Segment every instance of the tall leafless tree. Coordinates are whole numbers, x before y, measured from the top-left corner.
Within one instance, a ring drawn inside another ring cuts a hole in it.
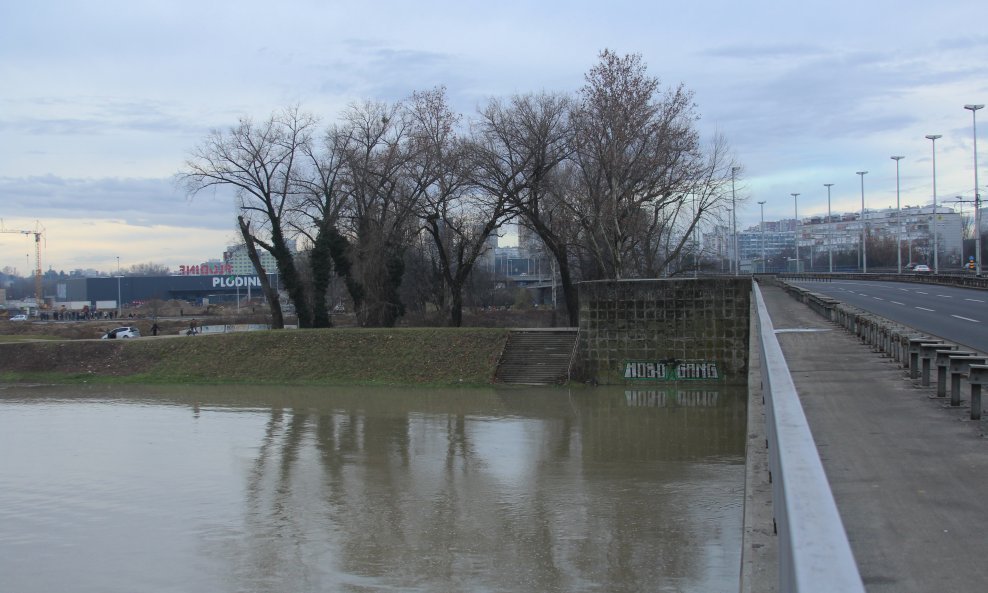
[[[578,324],[578,299],[569,259],[569,244],[563,231],[568,214],[553,191],[560,165],[569,157],[572,146],[569,119],[570,100],[564,95],[543,93],[536,95],[515,96],[507,103],[494,99],[481,111],[476,131],[475,183],[490,195],[503,195],[522,223],[535,231],[556,261],[570,325]]]
[[[409,116],[401,104],[390,105],[377,102],[365,102],[350,107],[344,114],[342,126],[347,130],[347,147],[343,155],[351,183],[348,216],[351,240],[348,250],[351,267],[348,285],[360,324],[370,326],[393,326],[404,312],[398,290],[404,271],[403,252],[415,230],[412,223],[423,188],[407,176],[408,165],[414,157],[414,147],[409,139],[410,127]]]
[[[450,326],[462,326],[463,289],[477,261],[489,248],[488,238],[510,218],[506,195],[502,193],[490,193],[470,183],[471,156],[475,148],[472,143],[459,137],[457,130],[460,117],[449,108],[444,89],[413,94],[410,110],[413,126],[412,137],[416,147],[410,173],[416,184],[423,189],[418,212],[425,232],[431,237],[434,246],[435,266],[443,280],[442,293],[438,300],[446,306]]]
[[[296,194],[296,170],[304,150],[309,144],[317,119],[295,107],[291,107],[274,114],[258,125],[248,118],[242,118],[238,125],[226,131],[213,130],[200,145],[193,149],[178,177],[184,182],[189,195],[193,196],[208,188],[221,186],[234,188],[239,199],[241,215],[248,224],[250,242],[269,252],[275,259],[282,282],[294,304],[300,327],[312,326],[312,316],[302,283],[297,272],[287,233],[293,212],[291,206]],[[277,301],[272,302],[269,294],[269,303],[273,311],[281,307]],[[259,275],[267,272],[259,268]]]
[[[597,270],[590,277],[619,278],[641,275],[642,271],[632,256],[640,247],[649,217],[675,206],[686,186],[693,184],[702,164],[692,94],[682,86],[662,91],[659,79],[649,76],[640,55],[633,54],[622,57],[606,49],[600,56],[600,62],[589,71],[572,114],[576,183],[567,200],[582,230],[582,245],[592,257]]]
[[[349,242],[340,229],[340,220],[349,203],[351,187],[345,156],[350,138],[348,131],[335,124],[327,130],[321,143],[313,143],[304,148],[308,167],[300,171],[296,181],[300,189],[297,210],[298,232],[309,241],[309,261],[311,270],[313,322],[314,327],[331,327],[327,295],[334,270],[339,277],[351,282],[348,248]]]

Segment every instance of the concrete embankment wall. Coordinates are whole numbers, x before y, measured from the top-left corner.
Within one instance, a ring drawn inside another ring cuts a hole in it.
[[[751,278],[723,277],[719,278],[602,281],[584,282],[579,285],[580,331],[577,360],[574,365],[574,379],[605,384],[626,384],[625,372],[628,361],[684,362],[715,363],[718,380],[739,383],[747,382],[751,285]]]

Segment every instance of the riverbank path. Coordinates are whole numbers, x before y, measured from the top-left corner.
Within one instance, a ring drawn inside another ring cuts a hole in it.
[[[935,387],[923,388],[909,379],[907,371],[776,287],[761,284],[764,299],[804,409],[867,591],[880,593],[979,592],[988,591],[988,439],[984,437],[985,424],[969,420],[967,394],[961,408],[949,408],[949,399],[935,399]]]

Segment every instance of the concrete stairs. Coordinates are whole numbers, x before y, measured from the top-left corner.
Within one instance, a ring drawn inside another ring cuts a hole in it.
[[[495,381],[499,383],[518,384],[558,384],[568,380],[571,361],[574,353],[578,333],[577,328],[515,329],[510,333],[496,371]]]

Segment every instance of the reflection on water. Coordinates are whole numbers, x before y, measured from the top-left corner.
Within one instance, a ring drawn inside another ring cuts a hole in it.
[[[0,591],[35,592],[188,591],[728,591],[737,587],[740,553],[745,415],[745,394],[725,388],[640,389],[408,390],[355,388],[135,387],[108,388],[46,387],[0,389]]]

